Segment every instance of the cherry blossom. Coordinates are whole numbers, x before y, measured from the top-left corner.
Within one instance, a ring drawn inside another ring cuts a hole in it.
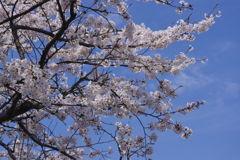
[[[111,158],[111,155],[118,154],[120,159],[138,156],[147,158],[154,153],[154,145],[157,141],[160,133],[170,129],[184,139],[188,139],[193,134],[192,130],[179,121],[174,120],[174,114],[181,114],[185,115],[200,108],[206,101],[187,102],[185,107],[172,106],[171,100],[178,97],[176,91],[183,86],[173,87],[170,80],[162,78],[165,74],[177,75],[185,69],[198,61],[186,54],[194,49],[190,44],[188,51],[176,55],[174,59],[169,59],[159,54],[153,56],[141,51],[165,49],[174,42],[183,41],[192,41],[196,39],[195,35],[206,32],[215,22],[215,18],[220,17],[220,12],[206,14],[203,20],[192,23],[181,19],[173,25],[161,30],[154,31],[142,24],[135,23],[128,12],[130,4],[125,0],[95,0],[91,1],[83,0],[19,0],[13,1],[5,0],[0,2],[0,61],[1,65],[0,78],[0,145],[6,150],[0,152],[0,158],[17,159],[74,159]],[[155,0],[156,4],[163,4],[175,8],[177,13],[182,14],[185,10],[192,9],[193,5],[188,2],[182,1],[176,3],[166,0]],[[143,73],[142,77],[136,76],[132,79],[122,76],[118,76],[122,68],[129,70],[132,74]],[[108,18],[112,15],[121,16],[125,24],[121,29],[116,23]],[[157,83],[156,88],[151,91],[146,87],[152,79]],[[147,2],[152,0],[141,0]]]

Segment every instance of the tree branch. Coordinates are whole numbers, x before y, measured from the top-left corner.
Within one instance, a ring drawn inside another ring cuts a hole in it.
[[[64,151],[59,151],[59,149],[50,145],[41,143],[39,140],[34,137],[34,135],[29,132],[22,122],[18,122],[18,123],[20,127],[23,131],[25,133],[37,144],[43,147],[47,147],[55,150],[58,151],[64,155],[70,158],[75,160],[75,158],[68,154]]]
[[[7,145],[0,140],[0,145],[7,150],[8,153],[10,157],[14,160],[16,160],[16,158],[13,154],[13,152],[10,147],[7,146],[9,145]]]
[[[15,107],[14,111],[9,113],[8,109],[7,111],[5,111],[1,112],[0,115],[0,124],[7,121],[11,120],[11,119],[27,112],[33,109],[40,109],[45,107],[45,106],[38,103],[36,103],[34,104],[28,101],[26,101],[19,106]]]
[[[17,18],[27,14],[28,13],[32,11],[38,7],[51,0],[42,0],[44,1],[40,2],[37,4],[31,7],[27,10],[19,14],[13,16],[6,19],[1,22],[0,21],[0,25],[1,25],[9,21],[11,21]]]
[[[62,26],[58,32],[50,42],[48,43],[43,51],[43,53],[39,62],[40,68],[43,68],[46,63],[47,63],[46,58],[48,53],[50,49],[62,35],[64,32],[68,27],[71,22],[75,19],[76,15],[76,13],[70,12],[71,14],[70,13],[70,18],[65,22],[67,23],[63,23]],[[72,1],[71,4],[71,6],[73,6],[75,1]]]

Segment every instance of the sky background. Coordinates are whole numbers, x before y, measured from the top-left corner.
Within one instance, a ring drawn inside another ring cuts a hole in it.
[[[159,52],[163,57],[168,57],[173,59],[175,55],[184,52],[188,49],[188,45],[192,45],[195,49],[187,55],[200,59],[205,57],[209,60],[204,64],[199,62],[183,71],[183,72],[176,76],[167,75],[159,78],[171,80],[173,86],[183,85],[184,87],[178,90],[179,98],[173,101],[174,107],[185,106],[186,102],[192,102],[196,100],[205,100],[208,102],[199,109],[184,116],[180,115],[173,116],[173,120],[180,120],[185,125],[193,129],[194,133],[188,140],[184,140],[170,130],[163,133],[159,133],[159,138],[154,148],[154,153],[150,158],[162,160],[240,160],[240,106],[239,102],[240,96],[240,31],[239,32],[240,19],[238,15],[240,8],[240,1],[236,0],[191,0],[187,1],[194,6],[194,10],[185,12],[181,15],[176,14],[174,8],[163,5],[158,5],[154,2],[144,3],[131,0],[127,2],[132,4],[128,12],[132,15],[132,20],[137,24],[143,23],[153,30],[159,30],[164,29],[173,22],[175,22],[180,19],[185,19],[191,13],[193,13],[190,22],[199,21],[203,19],[205,13],[209,13],[219,1],[220,3],[215,11],[221,11],[221,17],[216,19],[216,23],[206,32],[200,35],[196,34],[196,40],[193,42],[179,42],[169,45],[167,49],[163,50],[150,51],[148,54],[152,55]],[[149,90],[153,90],[156,85],[154,80],[148,86]],[[117,21],[120,26],[124,23],[120,18],[112,17],[113,20]],[[128,72],[122,70],[119,75],[129,76]],[[177,0],[174,4],[178,4]]]

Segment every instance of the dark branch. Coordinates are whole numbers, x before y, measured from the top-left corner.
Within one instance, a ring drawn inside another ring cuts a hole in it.
[[[6,111],[1,112],[0,115],[0,124],[7,121],[11,120],[11,119],[27,112],[33,109],[40,109],[45,107],[46,106],[36,103],[34,104],[28,101],[26,101],[20,105],[16,107],[15,106],[14,112],[11,113],[10,111],[10,114],[8,110]]]
[[[47,147],[52,149],[58,151],[64,155],[70,158],[75,160],[75,158],[68,154],[64,151],[59,151],[59,149],[50,145],[46,144],[44,144],[37,139],[36,139],[34,135],[29,132],[22,122],[18,122],[18,123],[20,127],[23,131],[25,133],[37,144],[43,147]]]
[[[51,0],[42,0],[44,1],[40,2],[37,4],[31,7],[27,10],[19,14],[13,16],[6,19],[1,22],[0,21],[0,25],[1,25],[9,21],[11,21],[17,18],[27,14],[28,13],[32,11],[38,7],[43,5],[45,3]]]
[[[73,11],[70,11],[71,15],[70,13],[70,18],[65,22],[67,23],[63,23],[62,26],[58,32],[50,42],[48,43],[43,51],[43,53],[39,62],[40,68],[43,68],[44,66],[47,62],[46,58],[50,49],[57,41],[64,33],[65,31],[75,18],[76,17],[76,13],[73,13]],[[71,3],[71,10],[73,9],[72,6],[73,6],[75,1],[74,1],[72,2]]]
[[[13,154],[13,150],[12,152],[11,148],[9,148],[9,146],[4,143],[1,141],[0,140],[0,145],[7,150],[8,153],[10,157],[14,160],[16,160],[16,158]]]

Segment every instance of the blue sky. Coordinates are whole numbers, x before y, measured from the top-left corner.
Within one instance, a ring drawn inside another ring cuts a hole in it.
[[[154,147],[155,151],[151,158],[155,159],[168,160],[240,160],[240,139],[239,135],[240,129],[240,106],[239,102],[240,96],[240,33],[239,29],[240,19],[237,15],[239,12],[240,1],[236,0],[192,0],[186,1],[194,5],[194,10],[185,12],[181,15],[176,14],[173,7],[161,5],[157,5],[153,2],[144,3],[131,0],[132,4],[129,11],[132,16],[132,20],[137,24],[144,23],[153,30],[158,30],[166,28],[170,24],[180,19],[184,19],[192,12],[191,21],[200,21],[203,17],[204,13],[209,13],[218,2],[221,2],[216,11],[220,10],[222,12],[221,17],[216,19],[216,23],[205,33],[198,35],[194,42],[178,42],[170,45],[167,49],[154,51],[152,52],[162,54],[162,56],[172,58],[180,52],[185,52],[190,44],[196,49],[187,55],[192,56],[197,59],[208,58],[208,61],[204,64],[200,62],[186,69],[180,74],[176,76],[167,75],[159,78],[166,79],[170,79],[175,86],[183,85],[184,87],[178,90],[179,96],[173,103],[176,106],[184,106],[186,102],[198,100],[206,100],[207,102],[201,109],[188,114],[185,116],[174,116],[174,120],[180,120],[186,125],[193,129],[194,133],[188,140],[184,140],[170,130],[163,133],[159,133],[159,138],[157,143]],[[154,82],[147,87],[154,89]],[[122,24],[121,19],[118,24]]]

